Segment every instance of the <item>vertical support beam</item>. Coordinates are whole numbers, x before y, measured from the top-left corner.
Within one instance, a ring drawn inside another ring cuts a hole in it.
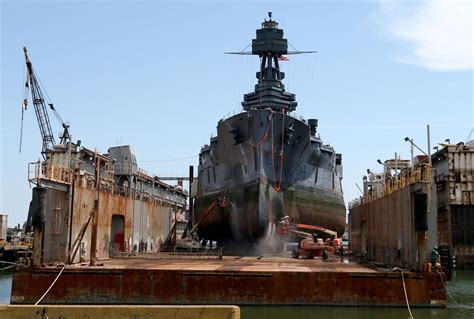
[[[44,224],[40,227],[34,227],[34,236],[33,257],[33,266],[37,267],[41,267],[40,266],[42,262],[42,258],[43,238],[43,234]]]
[[[94,204],[94,208],[95,208],[92,219],[91,237],[90,258],[90,266],[95,266],[97,259],[97,241],[98,225],[99,203],[99,199],[100,195],[99,191],[100,185],[100,158],[96,152],[95,156],[96,154],[95,180],[96,194]]]
[[[428,193],[428,235],[428,254],[430,254],[435,246],[438,246],[438,224],[437,190],[434,180],[436,173],[432,167],[431,150],[430,125],[427,125],[427,144],[428,150],[427,152],[428,156],[428,160],[431,170],[430,180],[429,184]]]
[[[427,151],[428,158],[428,162],[431,168],[432,163],[431,156],[431,149],[430,132],[430,125],[427,125],[427,146],[428,150]]]
[[[177,229],[178,222],[177,219],[177,206],[175,202],[174,213],[174,225],[173,232],[172,243],[174,250],[176,249],[176,245]]]
[[[72,244],[72,238],[74,210],[74,193],[76,184],[76,180],[77,176],[80,176],[80,164],[76,162],[74,162],[72,169],[72,174],[71,183],[68,190],[68,199],[69,203],[68,207],[69,211],[68,218],[68,246],[67,254],[69,255],[71,254]],[[69,151],[71,147],[70,141],[69,142]],[[72,159],[69,159],[69,163],[71,163]]]
[[[190,164],[189,169],[189,211],[188,220],[192,221],[191,222],[191,227],[192,229],[194,218],[194,211],[193,213],[194,205],[194,200],[192,196],[192,188],[194,172],[194,166]]]

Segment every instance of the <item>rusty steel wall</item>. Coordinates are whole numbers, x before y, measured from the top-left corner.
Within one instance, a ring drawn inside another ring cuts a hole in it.
[[[0,240],[2,240],[6,241],[7,237],[8,219],[8,215],[0,213]]]
[[[268,271],[241,271],[237,270],[221,271],[200,271],[194,270],[126,268],[122,269],[80,268],[78,269],[66,269],[42,302],[48,304],[223,304],[246,305],[316,305],[391,306],[406,307],[403,283],[400,272],[380,272],[376,273],[324,271],[318,272]],[[405,273],[404,278],[411,306],[446,307],[446,293],[440,276],[436,273]],[[15,271],[11,297],[11,304],[31,304],[37,301],[57,275],[59,269],[30,269]]]
[[[453,254],[458,255],[467,254],[474,255],[474,144],[465,145],[448,145],[433,155],[433,167],[435,170],[435,179],[437,191],[438,221],[439,242],[448,244],[453,250]]]
[[[474,256],[474,205],[450,205],[451,212],[452,228],[452,247],[455,254],[459,255],[461,254]]]
[[[111,236],[112,216],[117,215],[123,216],[125,222],[124,228],[125,251],[139,250],[140,242],[146,243],[147,251],[157,252],[160,242],[164,241],[169,232],[170,226],[170,215],[174,208],[165,205],[161,205],[127,197],[120,196],[105,192],[100,192],[99,203],[98,226],[98,237],[97,258],[109,258],[109,250],[111,242],[114,240]],[[86,222],[89,215],[94,206],[95,190],[81,187],[75,187],[74,199],[72,241],[77,237],[83,224]],[[83,251],[77,255],[74,261],[76,262],[89,260],[90,252],[91,224],[89,226],[82,241],[83,245]]]
[[[364,256],[369,260],[399,266],[413,266],[416,264],[417,246],[417,238],[414,229],[412,209],[413,210],[412,186],[408,186],[386,196],[365,204],[355,206],[350,209],[350,236],[351,250],[356,254]]]
[[[60,261],[65,261],[68,249],[69,210],[69,194],[68,192],[47,188],[46,195],[45,216],[43,244],[43,253],[42,262],[46,263]]]
[[[461,150],[448,153],[449,180],[450,198],[450,205],[474,205],[474,145],[472,148],[465,150]]]
[[[169,206],[162,206],[146,202],[134,200],[131,206],[132,214],[134,217],[134,221],[131,235],[127,237],[131,250],[138,250],[139,243],[146,244],[146,250],[155,252],[158,251],[160,244],[164,242],[170,230],[171,226],[170,222],[173,215],[174,219],[174,209]]]

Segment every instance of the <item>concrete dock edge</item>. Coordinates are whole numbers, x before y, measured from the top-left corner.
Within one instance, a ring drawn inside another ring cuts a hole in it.
[[[240,308],[236,306],[213,305],[193,306],[152,305],[148,306],[142,305],[40,305],[36,306],[32,305],[0,305],[0,318],[19,319],[41,319],[45,318],[52,319],[75,319],[90,318],[88,319],[101,318],[127,319],[131,318],[138,319],[150,319],[154,318],[167,319],[240,319]]]

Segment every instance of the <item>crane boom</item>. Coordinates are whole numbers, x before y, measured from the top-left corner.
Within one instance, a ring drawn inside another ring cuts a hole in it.
[[[25,87],[30,90],[33,105],[37,119],[42,139],[42,153],[45,153],[53,149],[55,142],[48,114],[47,109],[46,103],[31,62],[28,55],[26,47],[23,47],[26,62],[27,70],[27,79],[25,83]],[[27,103],[25,100],[24,105],[26,110]]]
[[[30,90],[31,96],[42,139],[42,153],[44,157],[47,152],[53,150],[55,143],[55,141],[51,126],[47,109],[47,104],[63,127],[63,132],[60,138],[60,143],[66,145],[71,139],[69,132],[69,125],[63,121],[61,117],[51,102],[47,103],[44,96],[39,82],[35,73],[31,62],[28,55],[26,47],[23,47],[27,69],[27,73],[25,85],[25,98],[23,102],[22,113],[22,122],[23,120],[23,112],[27,109],[28,101],[27,97]],[[20,134],[20,152],[21,150],[21,133]]]

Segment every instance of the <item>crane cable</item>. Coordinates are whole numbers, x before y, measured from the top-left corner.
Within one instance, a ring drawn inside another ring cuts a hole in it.
[[[21,153],[22,147],[23,128],[24,118],[24,111],[27,109],[28,99],[29,86],[28,82],[29,78],[27,73],[25,64],[23,65],[24,73],[24,77],[23,81],[24,85],[24,98],[22,102],[21,108],[22,110],[21,115],[20,134],[19,149],[19,153]]]
[[[141,163],[148,162],[153,163],[166,162],[182,160],[194,158],[198,156],[199,155],[191,155],[193,156],[189,156],[178,158],[167,159],[159,160],[140,160],[137,162],[143,162]]]
[[[62,118],[57,111],[53,105],[53,104],[46,89],[41,80],[34,70],[33,71],[33,72],[42,90],[45,94],[46,102],[52,111],[58,121],[61,125],[64,125],[65,123]]]

